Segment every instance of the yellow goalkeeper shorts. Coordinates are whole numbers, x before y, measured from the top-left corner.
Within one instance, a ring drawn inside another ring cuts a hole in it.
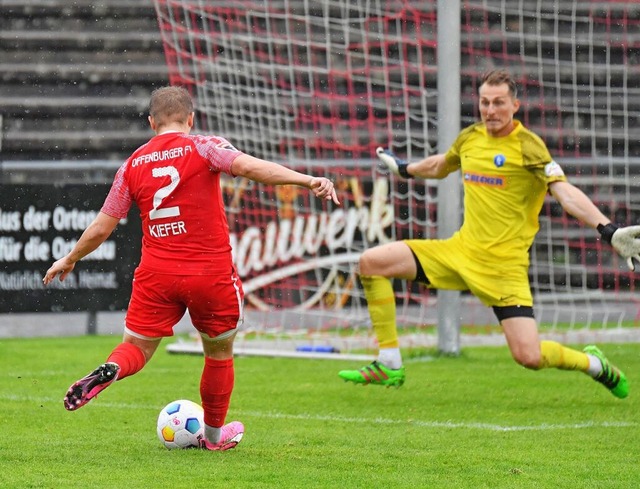
[[[489,307],[528,306],[532,308],[533,304],[528,275],[528,266],[522,265],[512,265],[506,266],[502,263],[495,263],[478,260],[465,251],[456,232],[453,237],[445,240],[408,240],[404,241],[411,249],[417,258],[423,269],[429,282],[429,288],[469,291],[473,294],[484,304]]]

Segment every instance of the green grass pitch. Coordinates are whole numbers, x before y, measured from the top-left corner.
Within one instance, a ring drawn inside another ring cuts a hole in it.
[[[155,424],[158,411],[171,400],[185,398],[197,401],[202,357],[166,354],[163,345],[141,373],[116,383],[78,412],[65,412],[61,399],[70,384],[102,362],[120,339],[115,337],[80,337],[0,340],[2,431],[0,438],[0,487],[7,488],[297,488],[623,488],[640,488],[640,384],[636,383],[640,366],[640,344],[600,345],[607,356],[626,371],[632,389],[628,399],[620,401],[582,373],[553,371],[532,372],[515,365],[505,347],[466,348],[460,357],[407,362],[407,383],[400,389],[349,385],[337,378],[337,370],[362,366],[352,362],[238,357],[236,361],[236,385],[228,420],[240,419],[247,426],[244,440],[235,450],[215,453],[198,450],[168,451],[156,439]]]

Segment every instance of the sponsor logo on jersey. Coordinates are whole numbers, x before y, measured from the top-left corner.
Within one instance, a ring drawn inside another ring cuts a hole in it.
[[[552,161],[545,165],[544,169],[546,177],[559,177],[564,176],[564,173],[562,169],[559,164],[552,160]]]
[[[177,147],[155,151],[147,154],[143,154],[131,160],[131,167],[136,167],[147,163],[167,160],[185,156],[187,152],[192,151],[191,147],[189,145],[182,147]]]
[[[503,154],[499,154],[495,156],[494,157],[494,163],[497,168],[501,168],[505,164],[506,160],[506,158]]]
[[[506,185],[506,178],[502,176],[488,175],[466,171],[465,170],[463,177],[465,183],[488,186],[493,187],[500,188],[504,188]]]
[[[231,143],[224,141],[226,142],[221,142],[216,145],[216,148],[219,149],[237,152],[238,151]]]

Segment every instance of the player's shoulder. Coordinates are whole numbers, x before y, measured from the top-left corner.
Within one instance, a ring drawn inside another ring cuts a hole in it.
[[[471,136],[479,133],[481,134],[484,132],[482,131],[483,123],[480,121],[478,121],[464,128],[460,131],[459,136],[465,137],[467,138]]]
[[[546,144],[542,138],[537,134],[533,131],[525,126],[519,122],[519,129],[515,135],[524,143],[536,146],[543,146],[546,150]]]
[[[540,136],[528,128],[521,124],[516,136],[520,140],[523,159],[525,166],[537,166],[544,165],[552,161],[552,158],[546,144]]]
[[[227,139],[221,136],[213,134],[189,133],[191,134],[183,134],[182,136],[193,141],[211,143],[215,144],[228,143]]]
[[[194,142],[195,146],[204,146],[218,150],[223,150],[235,152],[240,152],[227,139],[223,137],[218,135],[208,134],[185,134],[184,136]]]
[[[462,129],[459,133],[454,144],[461,145],[468,140],[473,137],[482,134],[482,122],[476,122]]]

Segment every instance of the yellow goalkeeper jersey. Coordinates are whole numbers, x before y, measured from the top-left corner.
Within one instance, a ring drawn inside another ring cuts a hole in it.
[[[549,184],[556,181],[566,181],[563,171],[552,158],[543,140],[515,120],[516,127],[508,136],[494,138],[487,134],[484,124],[480,122],[463,129],[445,156],[448,164],[458,166],[462,174],[464,190],[464,222],[458,233],[465,250],[478,260],[501,265],[529,265],[528,251],[539,228],[539,216]]]

